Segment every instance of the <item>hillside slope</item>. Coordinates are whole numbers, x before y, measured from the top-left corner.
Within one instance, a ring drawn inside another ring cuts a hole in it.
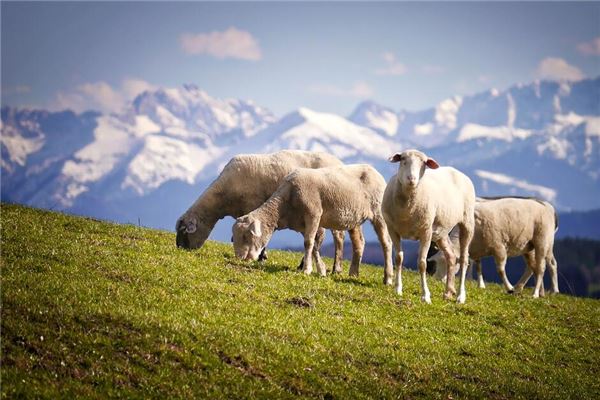
[[[1,377],[3,398],[113,397],[200,398],[290,398],[294,397],[335,398],[599,398],[600,302],[560,295],[535,301],[528,296],[505,295],[497,284],[479,291],[469,282],[467,305],[461,306],[441,300],[442,284],[430,282],[435,304],[428,306],[419,302],[419,285],[414,272],[405,273],[405,296],[401,299],[381,283],[382,269],[363,265],[360,278],[303,276],[294,270],[301,254],[272,251],[268,263],[242,263],[233,259],[230,245],[210,242],[198,252],[175,249],[173,233],[120,225],[3,204],[1,234],[2,261]]]

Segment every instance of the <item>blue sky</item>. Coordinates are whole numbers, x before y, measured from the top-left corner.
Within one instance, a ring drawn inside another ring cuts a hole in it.
[[[301,106],[346,115],[362,100],[371,99],[396,109],[423,110],[452,95],[465,95],[495,87],[501,89],[520,82],[526,83],[538,78],[575,80],[600,74],[600,3],[271,3],[157,3],[143,2],[121,3],[9,3],[2,1],[2,31],[2,104],[40,107],[52,109],[71,108],[79,111],[91,107],[109,111],[124,104],[139,91],[149,88],[194,83],[213,96],[252,99],[280,116]]]

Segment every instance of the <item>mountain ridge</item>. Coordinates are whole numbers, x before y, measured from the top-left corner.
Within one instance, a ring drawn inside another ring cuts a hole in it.
[[[143,92],[122,112],[116,114],[57,112],[2,107],[2,200],[49,208],[53,207],[120,221],[142,219],[157,227],[172,229],[173,222],[217,175],[231,156],[239,153],[275,151],[286,148],[330,152],[348,163],[363,162],[373,164],[387,179],[395,173],[396,166],[385,161],[391,153],[412,147],[422,148],[441,163],[461,169],[472,178],[480,195],[536,195],[551,201],[561,210],[586,210],[600,207],[600,108],[600,77],[574,83],[536,82],[500,91],[493,89],[470,96],[453,96],[428,109],[416,112],[396,111],[371,101],[360,103],[348,118],[301,107],[277,119],[268,109],[244,100],[214,98],[194,85]],[[165,210],[159,217],[154,210]]]

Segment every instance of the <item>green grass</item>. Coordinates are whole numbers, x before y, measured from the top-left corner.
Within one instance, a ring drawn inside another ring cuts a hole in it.
[[[522,296],[506,295],[497,284],[480,291],[469,281],[467,304],[462,306],[442,300],[442,284],[429,279],[434,304],[421,304],[416,273],[405,273],[405,297],[399,298],[390,287],[382,286],[383,269],[363,264],[360,278],[304,276],[294,270],[302,255],[290,252],[270,251],[268,263],[245,263],[235,260],[230,244],[210,242],[197,252],[176,249],[174,233],[107,223],[11,205],[1,205],[2,287],[1,352],[1,389],[3,398],[141,397],[168,398],[288,398],[297,397],[353,399],[368,398],[504,398],[585,399],[600,398],[600,301],[560,295],[534,300],[528,288]]]

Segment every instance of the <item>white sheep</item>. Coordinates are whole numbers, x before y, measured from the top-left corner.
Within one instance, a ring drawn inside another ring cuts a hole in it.
[[[377,234],[384,253],[384,284],[392,284],[391,243],[384,219],[381,213],[381,203],[385,186],[385,179],[372,167],[365,164],[357,164],[338,167],[314,169],[298,169],[288,176],[274,194],[261,206],[247,215],[238,218],[233,227],[233,235],[235,254],[242,259],[256,260],[262,248],[266,246],[274,230],[288,228],[304,234],[304,273],[308,274],[312,273],[312,254],[316,233],[320,227],[338,230],[356,230],[366,219],[371,221]],[[355,248],[350,271],[357,275],[362,255],[362,245],[359,249]],[[315,255],[318,272],[323,276],[327,273],[318,255]]]
[[[395,260],[397,269],[396,282],[396,292],[401,295],[403,290],[401,274],[404,254],[401,245],[401,240],[405,238],[419,241],[418,262],[422,291],[422,300],[431,304],[430,292],[426,281],[427,253],[433,240],[443,252],[449,265],[455,265],[456,258],[448,235],[454,226],[459,225],[460,233],[460,262],[461,274],[460,289],[457,301],[462,304],[466,301],[465,278],[468,261],[468,247],[472,237],[474,228],[474,216],[475,194],[474,186],[468,177],[456,169],[449,167],[439,168],[438,162],[417,150],[409,150],[394,154],[389,160],[394,163],[399,162],[398,173],[389,180],[386,188],[382,205],[383,214],[396,252]],[[449,274],[446,284],[444,298],[448,299],[455,295],[454,274]]]
[[[536,273],[536,285],[533,296],[543,295],[543,283],[542,279],[546,263],[551,270],[552,293],[558,293],[557,264],[553,253],[554,235],[558,227],[558,218],[554,207],[549,203],[536,198],[512,197],[496,197],[492,198],[478,198],[475,207],[475,228],[474,235],[469,248],[469,255],[476,265],[480,287],[485,287],[481,270],[481,258],[493,255],[497,270],[503,282],[504,287],[509,293],[515,291],[520,292],[533,273]],[[512,286],[506,275],[505,268],[507,257],[520,256],[524,257],[527,267],[516,286]],[[445,261],[437,253],[429,259],[436,263],[436,275],[445,275],[446,267]],[[456,236],[451,233],[450,237],[455,249],[459,246]]]
[[[265,202],[275,191],[286,176],[297,168],[317,168],[344,165],[339,159],[332,155],[325,153],[294,150],[285,150],[270,154],[243,154],[233,157],[224,168],[220,174],[199,197],[187,211],[177,220],[176,227],[177,236],[176,241],[177,246],[189,249],[200,248],[204,243],[213,229],[217,221],[227,216],[239,217],[255,209]],[[335,245],[334,272],[341,272],[344,232],[333,232]],[[351,241],[358,243],[364,241],[360,227],[357,232],[351,233]],[[263,252],[260,257],[265,257]]]

